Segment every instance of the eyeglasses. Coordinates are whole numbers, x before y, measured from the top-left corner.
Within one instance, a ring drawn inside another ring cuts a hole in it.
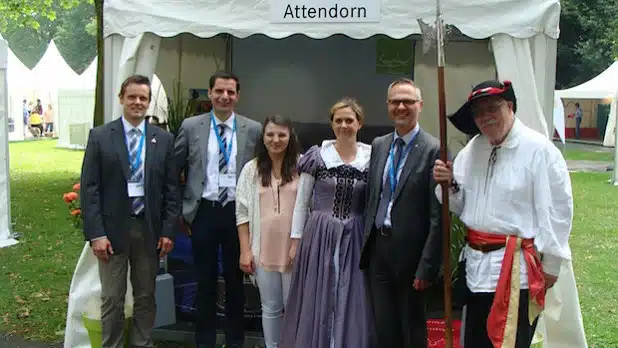
[[[504,104],[504,101],[501,101],[501,102],[490,104],[482,108],[481,108],[477,106],[472,106],[471,108],[471,112],[474,118],[482,115],[486,113],[490,113],[493,114],[498,112],[503,104]]]
[[[419,102],[419,100],[411,99],[390,99],[386,102],[388,102],[388,104],[392,106],[397,107],[402,103],[407,107],[411,106]]]

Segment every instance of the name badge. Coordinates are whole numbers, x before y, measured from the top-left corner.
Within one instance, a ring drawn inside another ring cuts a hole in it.
[[[143,197],[144,195],[144,184],[140,182],[128,182],[128,193],[129,197]]]
[[[236,185],[236,175],[234,174],[220,174],[219,177],[219,186],[222,187],[235,187]]]

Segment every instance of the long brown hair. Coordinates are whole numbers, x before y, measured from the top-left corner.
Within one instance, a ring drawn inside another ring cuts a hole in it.
[[[296,167],[298,158],[300,154],[300,143],[290,120],[278,115],[268,117],[263,121],[262,136],[264,136],[266,126],[271,123],[275,125],[287,128],[289,132],[289,141],[284,154],[281,173],[282,179],[281,186],[292,181],[297,173]],[[267,187],[271,185],[271,180],[272,162],[262,138],[256,145],[256,154],[258,175],[260,176],[262,186]]]

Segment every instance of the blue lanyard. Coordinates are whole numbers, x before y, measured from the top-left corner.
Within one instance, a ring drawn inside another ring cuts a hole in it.
[[[131,172],[135,172],[139,166],[141,162],[141,156],[143,148],[145,136],[142,133],[140,140],[139,146],[138,147],[135,161],[131,166]],[[129,162],[131,162],[131,158],[129,153]]]
[[[394,147],[395,141],[392,142],[391,147],[389,153],[390,165],[390,169],[389,173],[391,189],[391,194],[394,195],[397,185],[398,181],[397,174],[405,157],[409,152],[412,148],[413,142],[418,132],[411,138],[411,139],[404,149],[402,151],[401,158],[396,168],[394,168]]]
[[[217,128],[215,120],[214,114],[211,113],[211,118],[212,126],[216,136],[218,143],[219,149],[223,152],[225,161],[226,161],[226,165],[229,165],[232,148],[233,139],[236,131],[236,119],[234,119],[232,133],[230,140],[227,145],[227,149],[226,149],[222,139]]]

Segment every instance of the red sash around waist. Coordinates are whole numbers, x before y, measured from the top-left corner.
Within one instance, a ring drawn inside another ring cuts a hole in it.
[[[545,296],[545,281],[541,263],[534,247],[534,240],[518,237],[484,232],[468,229],[467,238],[469,243],[478,245],[487,244],[500,244],[505,246],[505,253],[494,298],[487,321],[487,331],[494,348],[511,348],[515,346],[517,328],[520,286],[520,258],[519,253],[523,252],[527,269],[529,292],[529,320],[531,324],[544,308]]]

